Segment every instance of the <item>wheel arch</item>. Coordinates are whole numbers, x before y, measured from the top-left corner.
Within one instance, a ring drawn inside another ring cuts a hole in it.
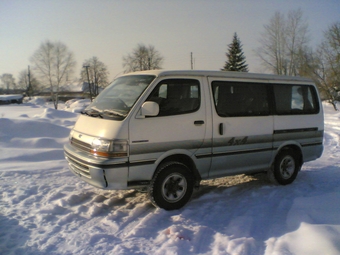
[[[298,156],[298,162],[300,167],[301,167],[304,161],[303,160],[303,155],[302,148],[300,144],[293,142],[295,143],[286,143],[281,145],[276,151],[275,157],[273,157],[272,164],[272,165],[274,164],[276,159],[281,152],[287,150],[293,150]]]
[[[180,153],[175,153],[177,154],[172,154],[165,157],[166,158],[161,159],[157,165],[156,171],[154,172],[153,177],[157,174],[159,167],[160,166],[167,163],[168,162],[178,162],[183,164],[187,166],[190,171],[193,175],[195,179],[195,182],[198,183],[200,182],[202,178],[201,177],[195,163],[189,155]]]

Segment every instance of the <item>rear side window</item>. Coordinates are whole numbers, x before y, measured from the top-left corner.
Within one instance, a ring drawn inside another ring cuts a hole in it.
[[[198,80],[190,79],[167,79],[160,82],[153,91],[148,98],[147,101],[153,101],[158,103],[160,110],[158,116],[167,116],[183,114],[194,112],[198,110],[200,106],[201,97],[200,96],[200,85]]]
[[[212,86],[215,108],[218,115],[222,117],[254,116],[262,116],[269,115],[269,108],[267,92],[267,88],[265,84],[232,82],[224,81],[213,81]]]
[[[314,114],[319,112],[319,107],[316,95],[315,89],[313,86],[293,85],[274,85],[274,95],[275,99],[276,113],[280,115],[308,114]]]

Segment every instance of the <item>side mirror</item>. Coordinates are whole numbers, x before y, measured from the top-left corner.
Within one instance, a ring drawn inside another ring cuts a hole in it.
[[[145,101],[141,107],[140,112],[140,113],[138,117],[141,118],[143,118],[147,116],[157,116],[159,113],[159,106],[156,102],[150,101]]]

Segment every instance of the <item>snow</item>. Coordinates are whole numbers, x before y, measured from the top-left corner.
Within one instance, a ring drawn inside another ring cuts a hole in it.
[[[216,255],[291,254],[340,254],[340,164],[339,160],[340,124],[340,113],[334,111],[331,105],[324,105],[325,115],[325,151],[320,159],[305,164],[294,183],[286,186],[277,186],[269,183],[263,175],[252,177],[242,175],[202,182],[201,188],[195,192],[191,201],[182,209],[170,212],[154,208],[147,198],[146,194],[132,190],[122,191],[108,191],[97,189],[79,180],[69,171],[63,155],[63,144],[67,142],[69,132],[78,117],[79,109],[89,103],[75,101],[60,105],[60,110],[54,110],[52,105],[36,99],[28,103],[0,106],[0,254],[157,254],[161,255],[208,254]]]
[[[72,99],[65,102],[65,110],[70,111],[75,113],[79,113],[85,109],[91,102],[90,99],[79,99],[81,100],[76,99]]]

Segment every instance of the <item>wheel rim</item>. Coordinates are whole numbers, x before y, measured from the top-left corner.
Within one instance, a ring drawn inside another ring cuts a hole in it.
[[[293,157],[289,155],[288,155],[282,159],[280,166],[280,173],[283,179],[289,179],[294,174],[295,168],[295,161]]]
[[[162,195],[165,200],[171,203],[174,203],[182,199],[186,192],[187,188],[187,183],[186,178],[182,175],[178,173],[174,173],[170,175],[164,180],[164,181],[162,185]]]

